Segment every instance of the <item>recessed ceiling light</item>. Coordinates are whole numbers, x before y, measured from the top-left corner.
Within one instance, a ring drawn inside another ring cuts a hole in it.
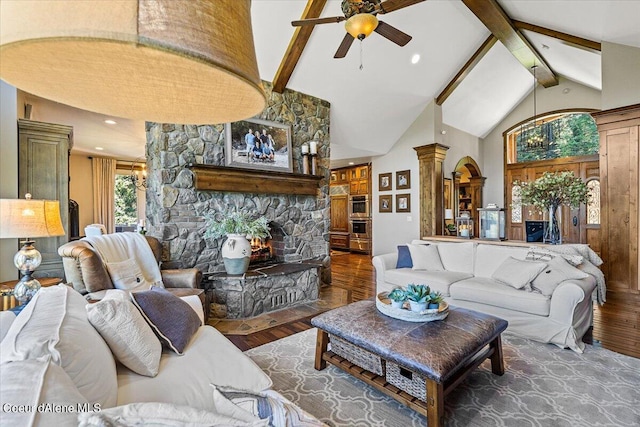
[[[101,151],[105,149],[102,147],[95,147],[96,150]]]
[[[108,119],[104,121],[106,124],[113,125],[117,124],[117,122],[113,120],[109,119]]]
[[[417,64],[420,60],[420,54],[417,54],[417,53],[412,56],[411,61],[412,64]]]
[[[347,164],[351,165],[354,165],[354,162],[350,162]]]

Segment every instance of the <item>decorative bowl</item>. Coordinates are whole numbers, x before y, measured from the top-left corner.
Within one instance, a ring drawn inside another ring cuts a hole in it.
[[[379,311],[388,316],[401,320],[412,322],[428,322],[445,319],[449,313],[449,305],[446,301],[442,301],[437,309],[427,309],[420,312],[413,312],[409,310],[408,302],[405,301],[402,309],[395,308],[391,306],[391,301],[388,297],[388,292],[382,292],[377,295],[376,302],[376,306]]]

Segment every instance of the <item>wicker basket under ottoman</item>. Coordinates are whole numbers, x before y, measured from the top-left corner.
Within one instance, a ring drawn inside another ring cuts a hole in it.
[[[387,382],[393,385],[411,395],[421,400],[426,402],[426,383],[425,378],[398,365],[392,362],[386,361],[386,378]]]
[[[346,341],[334,335],[330,334],[330,339],[331,351],[358,366],[380,376],[385,376],[385,361],[378,356],[372,353]]]

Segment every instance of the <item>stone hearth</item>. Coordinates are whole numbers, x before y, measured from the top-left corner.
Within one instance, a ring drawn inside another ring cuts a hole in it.
[[[248,271],[244,276],[230,276],[225,273],[215,273],[205,277],[205,285],[211,304],[211,317],[216,318],[239,319],[256,316],[263,313],[290,307],[299,304],[318,300],[320,282],[318,270],[322,267],[321,263],[281,263]]]

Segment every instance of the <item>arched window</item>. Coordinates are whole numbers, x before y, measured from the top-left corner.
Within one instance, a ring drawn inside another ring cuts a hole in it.
[[[556,113],[525,122],[510,131],[507,135],[507,160],[509,164],[566,157],[590,155],[598,153],[599,145],[599,136],[595,122],[590,114],[582,112],[571,112],[569,113]]]
[[[589,202],[587,205],[587,224],[600,225],[600,181],[597,179],[592,179],[587,182],[588,192],[590,196]]]
[[[512,202],[511,207],[511,223],[522,223],[522,211],[521,192],[520,194],[521,188],[519,185],[513,185],[511,191],[511,198]]]

